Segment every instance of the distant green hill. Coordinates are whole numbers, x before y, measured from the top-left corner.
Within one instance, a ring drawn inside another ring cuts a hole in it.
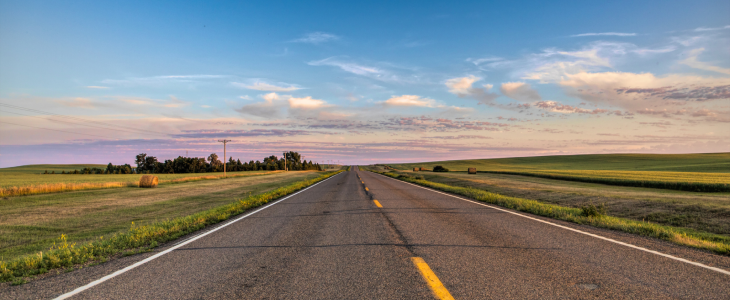
[[[490,159],[460,160],[415,163],[395,164],[386,164],[397,169],[411,169],[415,167],[423,167],[430,170],[437,165],[441,165],[453,171],[465,171],[470,167],[474,167],[481,171],[491,171],[504,170],[519,171],[542,170],[607,170],[693,172],[720,173],[730,173],[730,153],[710,153],[706,154],[616,154],[582,155],[550,156]]]
[[[105,169],[107,165],[97,164],[40,164],[38,165],[28,165],[6,168],[0,168],[0,174],[35,174],[42,173],[47,170],[49,173],[53,171],[57,173],[64,171],[69,172],[67,171],[79,170],[87,167],[92,168],[98,168]]]

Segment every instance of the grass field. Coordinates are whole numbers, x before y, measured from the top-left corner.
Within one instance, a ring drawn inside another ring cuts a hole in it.
[[[712,154],[660,155],[644,154],[584,155],[472,160],[445,161],[424,163],[402,164],[389,164],[390,167],[403,170],[410,170],[415,167],[423,167],[430,170],[438,164],[452,171],[465,171],[470,167],[475,167],[480,172],[485,172],[540,177],[561,180],[579,181],[624,186],[644,187],[702,192],[730,192],[730,153]]]
[[[95,164],[39,164],[37,165],[27,165],[14,167],[4,168],[0,168],[0,175],[5,174],[38,174],[42,173],[46,171],[50,172],[55,171],[55,173],[61,173],[62,170],[67,172],[76,170],[80,170],[86,168],[94,168],[105,169],[107,165]]]
[[[188,182],[172,185],[161,185],[153,189],[130,188],[93,190],[15,197],[0,201],[0,256],[5,260],[22,255],[49,249],[53,241],[63,234],[67,235],[69,242],[82,243],[102,236],[106,236],[129,229],[132,222],[141,225],[191,214],[234,202],[249,195],[263,193],[295,182],[320,176],[322,172],[308,171],[282,172],[268,175]],[[103,175],[74,175],[78,176],[105,176]]]
[[[730,153],[713,153],[709,154],[618,154],[551,156],[489,159],[460,160],[399,164],[387,164],[393,168],[406,170],[415,167],[425,167],[430,170],[437,165],[441,165],[453,171],[466,171],[470,167],[476,167],[478,171],[519,171],[542,170],[606,170],[629,171],[657,171],[680,172],[723,173],[730,173]]]
[[[47,184],[62,183],[96,183],[119,182],[138,182],[142,175],[138,174],[40,174],[34,172],[42,166],[57,166],[60,170],[64,166],[78,166],[83,167],[91,165],[35,165],[11,168],[0,168],[0,188],[5,188],[15,186],[23,186]],[[210,173],[192,173],[170,174],[154,174],[162,181],[172,180],[189,177],[212,176],[223,176],[223,172],[214,172]],[[270,172],[271,171],[244,171],[240,172],[227,172],[228,175],[251,174]]]

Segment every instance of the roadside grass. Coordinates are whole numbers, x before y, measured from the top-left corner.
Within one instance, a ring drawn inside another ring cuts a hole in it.
[[[10,197],[30,195],[63,192],[84,190],[129,187],[138,187],[140,174],[76,174],[72,175],[48,174],[7,174],[0,172],[0,179],[2,179],[2,183],[0,183],[0,197]],[[159,184],[166,184],[224,178],[223,173],[203,173],[211,175],[197,175],[201,173],[168,174],[153,174],[160,179]],[[254,176],[278,173],[284,171],[245,171],[241,172],[228,172],[227,178],[237,177]]]
[[[230,204],[221,206],[190,215],[147,225],[137,225],[133,223],[128,231],[114,234],[108,238],[100,237],[91,242],[86,243],[79,246],[75,243],[69,243],[66,235],[62,235],[48,251],[42,251],[36,254],[23,256],[9,261],[0,261],[0,283],[9,281],[22,283],[27,277],[38,275],[55,269],[70,268],[75,265],[89,262],[103,261],[114,255],[131,252],[136,253],[154,248],[160,243],[169,241],[203,228],[209,225],[221,222],[246,211],[302,189],[342,172],[342,171],[324,174],[316,178],[297,182],[265,193],[249,196]]]
[[[408,174],[400,174],[392,172],[382,172],[368,168],[367,170],[373,172],[408,182],[447,192],[464,196],[469,198],[515,210],[566,221],[631,233],[665,240],[677,244],[707,250],[724,255],[730,255],[730,236],[703,232],[692,229],[675,227],[646,222],[630,220],[622,218],[605,215],[605,210],[595,206],[585,206],[581,208],[574,208],[545,203],[539,201],[506,196],[471,187],[458,187],[417,178]]]

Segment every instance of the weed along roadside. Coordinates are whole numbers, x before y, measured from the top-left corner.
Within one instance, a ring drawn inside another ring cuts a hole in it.
[[[724,255],[730,255],[730,237],[724,235],[709,233],[687,228],[681,228],[609,216],[605,215],[605,208],[601,205],[586,205],[580,208],[573,208],[539,202],[539,201],[506,196],[470,187],[459,187],[429,181],[420,176],[415,177],[411,175],[388,172],[381,172],[367,168],[360,168],[365,170],[408,182],[442,191],[460,195],[480,201],[519,211],[570,222],[621,231],[664,240],[680,245],[703,249]]]
[[[23,256],[9,261],[0,261],[0,282],[12,282],[16,284],[21,284],[31,277],[45,273],[55,269],[72,268],[77,265],[92,262],[103,262],[113,256],[120,254],[133,254],[148,251],[156,247],[161,243],[167,242],[214,224],[227,220],[235,216],[305,188],[342,172],[341,170],[326,173],[316,178],[297,182],[268,192],[249,196],[233,203],[186,216],[142,226],[137,226],[133,223],[128,231],[108,237],[99,237],[95,240],[82,245],[68,243],[65,235],[61,235],[57,242],[48,250],[36,254]]]

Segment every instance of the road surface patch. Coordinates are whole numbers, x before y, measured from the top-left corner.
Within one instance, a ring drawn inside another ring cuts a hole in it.
[[[412,257],[411,259],[414,264],[420,271],[425,281],[426,281],[436,297],[439,299],[454,299],[449,292],[431,269],[423,259],[419,257]]]

